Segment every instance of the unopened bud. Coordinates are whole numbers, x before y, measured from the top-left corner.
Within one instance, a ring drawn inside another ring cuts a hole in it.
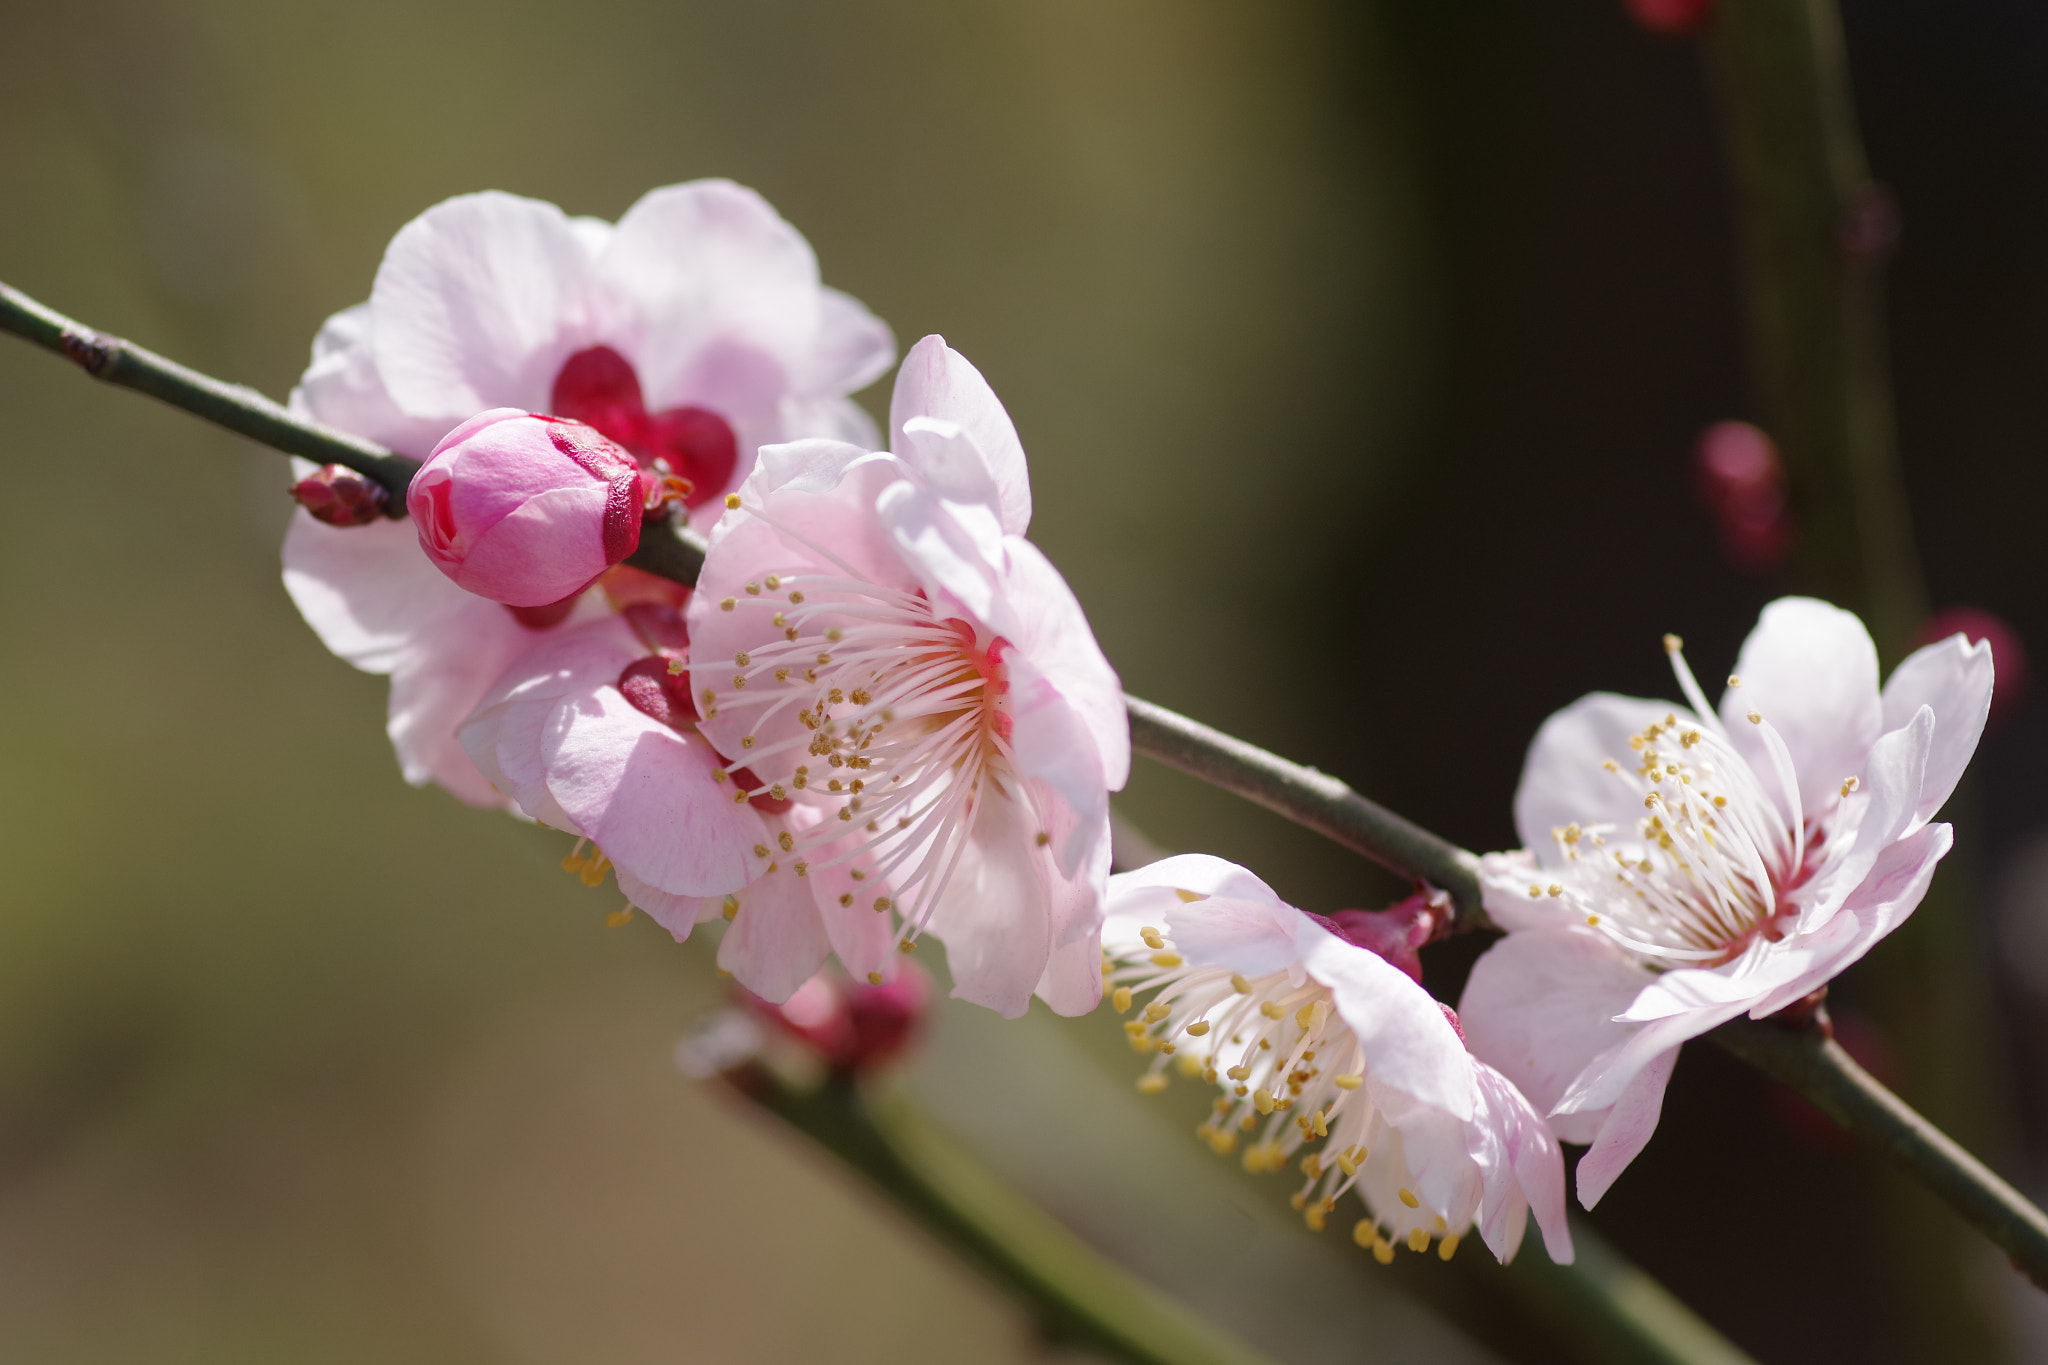
[[[389,497],[383,486],[359,472],[340,465],[328,464],[295,484],[287,491],[315,519],[336,527],[352,527],[370,524],[387,516]]]
[[[1342,910],[1330,916],[1311,915],[1320,925],[1356,946],[1367,949],[1396,966],[1420,984],[1422,975],[1419,951],[1449,927],[1455,911],[1446,892],[1425,888],[1384,910],[1373,912],[1354,909]]]
[[[1710,426],[1700,435],[1695,452],[1695,474],[1699,497],[1713,516],[1724,553],[1738,568],[1760,573],[1780,566],[1789,555],[1793,542],[1793,522],[1785,497],[1786,476],[1778,451],[1768,434],[1747,422],[1725,421]]]
[[[1624,7],[1632,19],[1643,28],[1652,32],[1676,36],[1689,36],[1698,32],[1712,16],[1715,8],[1715,0],[1624,0]]]
[[[820,971],[796,991],[787,1002],[779,1006],[746,992],[743,1001],[758,1017],[810,1047],[835,1072],[860,1075],[899,1057],[916,1038],[928,1009],[931,990],[928,974],[907,958],[899,958],[892,977],[878,984],[857,983],[832,966]]]
[[[541,607],[572,597],[637,548],[650,488],[638,464],[628,453],[585,424],[503,408],[476,415],[443,438],[413,480],[406,500],[424,552],[448,577],[467,590],[514,607]]]

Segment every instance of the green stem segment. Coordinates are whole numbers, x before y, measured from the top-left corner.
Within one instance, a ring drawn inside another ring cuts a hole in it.
[[[905,1102],[871,1103],[853,1081],[835,1076],[813,1090],[790,1086],[756,1063],[725,1074],[724,1080],[753,1103],[782,1119],[869,1181],[896,1206],[1026,1306],[1045,1335],[1061,1345],[1092,1350],[1131,1365],[1271,1365],[1267,1358],[1192,1315],[1158,1290],[1128,1275],[1003,1185]]]
[[[1450,892],[1459,906],[1460,928],[1484,928],[1475,856],[1359,795],[1342,782],[1140,700],[1129,698],[1134,744],[1140,752],[1268,807],[1405,876],[1426,880]],[[2008,1252],[2034,1281],[2048,1286],[2048,1223],[2028,1202],[1861,1070],[1837,1047],[1808,1048],[1805,1054],[1730,1043],[1731,1049],[1807,1096],[1850,1131],[1884,1151]],[[301,419],[252,391],[222,383],[114,338],[89,330],[0,285],[0,330],[11,331],[62,355],[98,357],[87,372],[131,387],[285,452],[353,468],[382,481],[417,467],[376,445]],[[678,582],[693,584],[702,561],[702,541],[680,529],[672,536],[648,537],[630,562]],[[1725,1026],[1714,1037],[1762,1037],[1752,1025]]]
[[[1858,133],[1835,0],[1720,0],[1707,46],[1708,70],[1720,113],[1746,284],[1752,380],[1787,467],[1798,525],[1797,574],[1813,592],[1861,610],[1885,656],[1898,658],[1924,613],[1925,604],[1894,438],[1883,329],[1881,271],[1896,229],[1890,196],[1870,178]]]

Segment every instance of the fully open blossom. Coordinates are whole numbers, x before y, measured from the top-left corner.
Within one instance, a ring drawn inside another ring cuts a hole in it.
[[[1242,1157],[1249,1171],[1280,1171],[1297,1162],[1305,1180],[1294,1201],[1319,1231],[1343,1194],[1355,1190],[1371,1216],[1354,1226],[1354,1237],[1385,1262],[1398,1244],[1425,1251],[1433,1240],[1446,1260],[1472,1226],[1503,1262],[1515,1255],[1532,1208],[1553,1261],[1571,1260],[1560,1149],[1545,1122],[1506,1078],[1469,1054],[1453,1017],[1404,970],[1345,937],[1340,923],[1290,907],[1250,871],[1213,857],[1184,854],[1111,878],[1103,942],[1115,1009],[1126,1013],[1146,991],[1154,996],[1126,1026],[1136,1048],[1155,1057],[1141,1090],[1165,1089],[1167,1065],[1225,1090],[1198,1134],[1221,1154],[1237,1150],[1241,1134],[1251,1134]]]
[[[1820,989],[1915,909],[1951,841],[1949,826],[1930,822],[1955,787],[1983,731],[1993,684],[1990,650],[1955,636],[1911,654],[1879,691],[1877,654],[1856,617],[1817,600],[1790,598],[1771,604],[1744,646],[1718,711],[1708,705],[1673,636],[1665,643],[1688,706],[1595,693],[1550,717],[1533,742],[1514,804],[1517,828],[1528,849],[1483,860],[1486,909],[1509,934],[1476,964],[1460,1008],[1472,1046],[1546,1109],[1561,1137],[1593,1146],[1578,1168],[1579,1197],[1590,1207],[1651,1137],[1679,1045],[1740,1013],[1763,1018]]]
[[[1014,1017],[1036,991],[1061,1013],[1085,1012],[1099,1000],[1098,927],[1109,853],[1108,796],[1128,775],[1129,736],[1120,688],[1066,582],[1024,535],[1031,507],[1023,450],[1008,416],[980,374],[938,337],[927,337],[906,357],[891,404],[892,454],[822,439],[768,447],[716,530],[690,612],[693,687],[703,733],[750,775],[749,793],[792,800],[827,817],[814,829],[794,832],[794,848],[817,870],[865,855],[892,890],[866,903],[907,921],[906,945],[927,927],[945,942],[956,994]]]
[[[596,886],[610,870],[630,904],[646,911],[681,942],[696,924],[722,916],[732,922],[720,945],[719,963],[749,989],[770,1001],[783,1002],[835,952],[848,968],[878,983],[893,973],[893,932],[866,904],[882,887],[865,858],[847,858],[814,873],[794,850],[797,837],[822,822],[822,813],[768,796],[746,799],[697,730],[687,682],[687,636],[673,607],[643,604],[555,633],[528,651],[500,678],[460,734],[478,769],[526,815],[581,839],[565,864]]]
[[[758,444],[813,435],[872,442],[872,426],[845,396],[885,373],[894,350],[888,330],[851,298],[822,286],[810,246],[756,194],[725,181],[700,181],[650,191],[616,225],[566,215],[553,205],[496,192],[461,196],[433,207],[402,229],[388,248],[369,301],[330,317],[314,343],[312,362],[292,396],[292,410],[422,458],[452,429],[486,408],[511,407],[581,420],[619,444],[651,471],[687,483],[691,519],[705,525],[720,513],[722,495],[747,475]],[[551,613],[515,613],[453,585],[422,554],[412,527],[392,522],[338,528],[295,513],[284,547],[286,588],[326,645],[359,668],[392,675],[389,730],[408,781],[440,783],[472,804],[502,801],[469,761],[454,732],[504,669],[545,630],[607,611],[598,593]]]

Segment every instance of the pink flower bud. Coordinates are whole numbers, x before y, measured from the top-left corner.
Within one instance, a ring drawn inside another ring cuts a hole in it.
[[[380,484],[360,473],[341,465],[329,464],[292,486],[288,492],[316,519],[331,526],[348,527],[367,525],[383,518],[387,514],[388,494]]]
[[[581,423],[504,408],[478,414],[445,436],[413,480],[406,500],[424,552],[445,574],[466,590],[514,607],[542,607],[572,597],[637,548],[651,489],[637,462],[621,448]]]
[[[1356,909],[1339,910],[1329,917],[1310,913],[1310,917],[1348,942],[1374,953],[1400,969],[1420,984],[1422,977],[1419,951],[1448,927],[1455,913],[1447,893],[1421,887],[1416,893],[1386,909],[1374,913]]]
[[[1726,421],[1711,425],[1700,434],[1695,452],[1695,474],[1699,497],[1714,516],[1724,555],[1739,568],[1760,573],[1780,566],[1788,556],[1793,544],[1793,524],[1785,493],[1786,479],[1782,462],[1772,439],[1762,430],[1746,422]]]
[[[808,1045],[834,1072],[861,1075],[900,1056],[915,1039],[929,1006],[930,979],[914,962],[901,961],[892,979],[875,986],[856,982],[834,967],[826,967],[801,986],[784,1005],[776,1005],[748,992],[741,992],[747,1008],[782,1032]]]
[[[1688,36],[1698,32],[1712,15],[1715,8],[1715,0],[1624,0],[1624,7],[1637,24],[1649,31],[1676,36]]]

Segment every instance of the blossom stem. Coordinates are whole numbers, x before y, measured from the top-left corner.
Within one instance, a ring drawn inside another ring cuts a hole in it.
[[[851,1080],[832,1077],[811,1090],[791,1086],[761,1065],[749,1063],[722,1076],[745,1099],[788,1123],[865,1178],[905,1213],[1025,1304],[1046,1336],[1057,1344],[1094,1351],[1131,1365],[1270,1365],[1265,1357],[1192,1314],[1156,1289],[1120,1270],[986,1172],[910,1105],[900,1100],[873,1101]]]
[[[93,378],[144,393],[275,449],[325,464],[341,464],[380,483],[391,496],[393,506],[401,507],[417,462],[391,452],[377,444],[297,416],[254,389],[213,379],[121,338],[85,326],[0,283],[0,328],[70,359]]]
[[[1476,856],[1356,793],[1341,781],[1139,699],[1127,698],[1135,748],[1162,763],[1261,804],[1404,876],[1420,878],[1450,893],[1458,906],[1457,932],[1490,927],[1480,903]],[[1733,1052],[1807,1096],[1847,1130],[1881,1149],[2004,1249],[2035,1282],[2048,1287],[2048,1219],[1948,1137],[1857,1067],[1838,1046],[1770,1037],[1758,1026],[1739,1021],[1712,1034]],[[302,419],[253,390],[215,380],[125,341],[85,327],[0,284],[0,328],[74,360],[96,377],[134,389],[281,451],[358,470],[402,494],[417,464],[376,444]],[[704,545],[695,534],[674,526],[670,535],[646,535],[629,563],[676,582],[695,585]],[[905,1163],[903,1152],[872,1136],[857,1163]],[[827,1122],[826,1113],[805,1111],[798,1125]],[[917,1179],[915,1169],[887,1179]]]
[[[1457,907],[1456,932],[1489,927],[1480,900],[1477,857],[1357,793],[1339,779],[1295,763],[1154,704],[1126,696],[1135,750],[1157,761],[1253,801],[1327,837],[1402,876],[1426,881],[1450,893]]]
[[[1737,1019],[1708,1035],[1721,1047],[1802,1095],[1841,1126],[1878,1149],[1944,1201],[2011,1257],[2013,1264],[2040,1288],[2048,1289],[2048,1216],[1961,1146],[1871,1076],[1841,1046],[1819,1029]]]
[[[1926,607],[1895,444],[1884,335],[1881,272],[1897,228],[1890,196],[1870,176],[1858,133],[1836,0],[1721,0],[1705,50],[1732,185],[1747,295],[1752,381],[1786,462],[1798,519],[1798,571],[1816,594],[1859,607],[1886,657],[1902,654]]]

